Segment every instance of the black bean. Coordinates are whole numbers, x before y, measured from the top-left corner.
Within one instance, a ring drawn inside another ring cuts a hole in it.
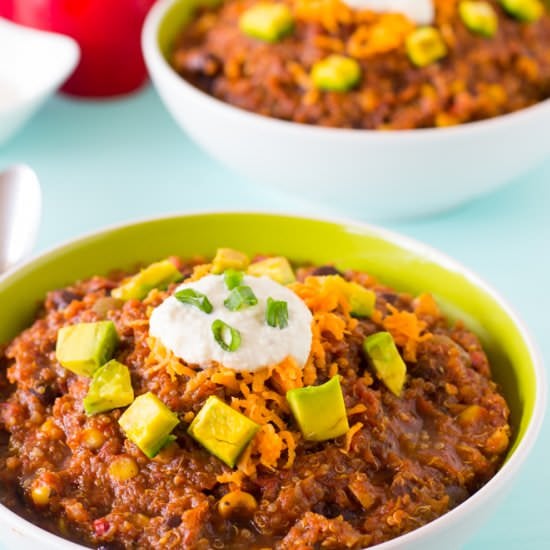
[[[42,405],[47,406],[52,405],[55,401],[61,394],[59,390],[52,385],[48,385],[44,386],[39,386],[35,388],[31,388],[30,391],[34,396],[38,398]]]
[[[50,302],[54,305],[57,310],[61,310],[66,308],[73,300],[79,300],[80,296],[66,289],[50,292],[48,297]]]
[[[177,527],[181,524],[182,520],[181,516],[177,515],[172,515],[166,520],[166,524],[168,528],[172,529]]]
[[[342,273],[332,265],[326,265],[318,267],[317,268],[313,270],[312,275],[317,276],[338,275],[342,276]]]

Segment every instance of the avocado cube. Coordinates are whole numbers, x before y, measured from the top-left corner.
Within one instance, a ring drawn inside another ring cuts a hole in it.
[[[56,358],[63,367],[79,375],[86,376],[92,376],[97,369],[111,359],[119,339],[114,323],[109,320],[89,323],[81,323],[61,328],[57,333]]]
[[[251,264],[248,268],[248,274],[254,276],[265,276],[269,277],[279,284],[286,285],[296,281],[295,276],[292,268],[287,258],[283,257],[272,257]]]
[[[88,415],[92,415],[111,410],[117,408],[124,407],[132,403],[134,396],[129,369],[127,366],[113,359],[95,371],[86,396],[83,401],[84,409]]]
[[[427,26],[419,28],[410,33],[406,40],[406,48],[408,56],[411,62],[418,67],[425,67],[447,56],[447,47],[439,30],[434,27]]]
[[[127,438],[137,445],[148,458],[154,458],[164,445],[172,439],[171,432],[179,422],[177,415],[170,410],[154,393],[149,392],[136,398],[119,419],[119,423]]]
[[[267,42],[272,43],[278,42],[292,31],[294,26],[294,21],[291,10],[287,5],[279,3],[274,3],[260,2],[247,9],[241,16],[239,20],[239,27],[243,33],[253,38]]]
[[[500,0],[500,3],[508,14],[519,20],[527,23],[536,21],[542,17],[545,8],[541,0]]]
[[[364,350],[370,358],[378,376],[390,391],[399,397],[405,382],[406,374],[406,365],[401,357],[391,334],[387,332],[379,332],[369,336],[364,340],[363,345]]]
[[[476,1],[462,0],[459,5],[459,14],[465,26],[471,31],[482,36],[489,38],[494,36],[498,29],[498,17],[496,12],[492,5],[484,1]]]
[[[229,269],[240,271],[244,271],[248,266],[250,261],[247,255],[240,251],[229,248],[218,248],[212,263],[212,268],[211,270],[213,274],[220,274]]]
[[[354,282],[350,282],[349,285],[348,298],[351,310],[351,314],[358,317],[370,317],[373,313],[376,300],[376,295],[373,291],[362,286]]]
[[[323,441],[341,436],[347,432],[349,428],[345,404],[341,387],[339,376],[334,376],[327,382],[318,386],[310,386],[289,390],[286,395],[287,401],[305,439],[312,441]]]
[[[361,66],[356,60],[348,57],[336,54],[333,54],[313,64],[311,72],[311,79],[316,88],[323,91],[336,92],[346,92],[354,88],[359,82],[361,78]]]
[[[215,396],[210,396],[205,403],[187,430],[189,435],[210,452],[230,467],[234,467],[239,456],[261,427],[244,415],[235,410]]]
[[[165,260],[151,264],[140,271],[140,272],[126,280],[122,285],[115,289],[111,293],[114,298],[126,301],[132,299],[142,300],[146,297],[150,290],[157,288],[167,287],[170,283],[179,281],[182,277],[180,272],[170,260]]]

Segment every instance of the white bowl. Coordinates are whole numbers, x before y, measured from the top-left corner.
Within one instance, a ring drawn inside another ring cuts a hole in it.
[[[80,51],[78,45],[73,39],[63,35],[27,28],[0,18],[0,146],[18,131],[48,97],[60,87],[73,71],[80,57]]]
[[[377,219],[418,216],[450,208],[494,189],[512,180],[544,160],[550,153],[550,100],[525,110],[493,119],[455,127],[391,132],[324,128],[277,120],[245,111],[213,98],[185,81],[167,64],[166,57],[174,37],[188,17],[193,5],[209,0],[160,0],[152,9],[145,23],[142,40],[145,59],[155,86],[169,111],[182,128],[203,148],[215,158],[258,184],[268,184],[311,200],[365,218]]]

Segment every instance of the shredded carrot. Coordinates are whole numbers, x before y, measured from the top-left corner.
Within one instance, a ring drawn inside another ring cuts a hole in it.
[[[212,382],[216,384],[224,386],[233,391],[238,392],[240,389],[240,385],[236,377],[236,371],[229,369],[222,369],[218,372],[214,372],[211,377]]]
[[[253,376],[252,387],[252,391],[257,393],[263,391],[265,388],[265,383],[267,379],[271,376],[271,369],[265,368],[258,371],[254,372]]]
[[[385,13],[380,15],[379,19],[374,24],[368,25],[360,25],[347,42],[347,52],[352,56],[358,58],[366,58],[388,52],[396,49],[402,46],[406,38],[414,28],[414,24],[408,18],[401,14],[397,13]]]
[[[436,318],[440,317],[440,311],[438,306],[432,295],[428,293],[423,293],[415,300],[414,307],[415,314],[420,317],[424,317],[424,316]]]
[[[334,313],[317,313],[313,315],[321,333],[330,333],[337,341],[341,341],[344,337],[346,326],[346,321]]]
[[[329,366],[329,371],[328,373],[330,378],[331,378],[337,374],[339,370],[339,366],[338,363],[334,362]]]
[[[150,352],[145,361],[144,367],[151,372],[156,372],[165,369],[173,380],[177,375],[184,376],[191,378],[195,377],[197,372],[189,366],[180,361],[172,352],[166,349],[158,339],[150,336],[146,341],[149,348]]]
[[[297,444],[294,436],[292,432],[286,430],[280,432],[279,435],[287,449],[288,457],[287,461],[283,467],[283,468],[288,469],[293,465],[295,458],[296,454],[295,450]]]
[[[273,468],[277,466],[278,459],[280,458],[283,448],[283,442],[279,434],[276,433],[274,427],[270,424],[264,424],[256,436],[255,442],[260,458],[260,463],[269,468]]]
[[[306,363],[303,370],[303,382],[305,386],[313,385],[317,377],[317,370],[313,362],[313,358],[310,354],[310,357]]]
[[[313,42],[316,47],[333,52],[338,53],[342,53],[345,47],[343,42],[341,39],[330,36],[324,35],[315,35],[313,38]]]
[[[359,431],[360,431],[363,426],[362,422],[357,422],[350,428],[346,434],[344,448],[345,452],[349,452],[354,435]]]
[[[193,268],[193,272],[191,276],[185,282],[190,282],[198,280],[211,273],[212,264],[208,263],[204,264],[197,265]]]
[[[364,412],[368,409],[367,408],[364,404],[359,403],[347,411],[347,416],[350,416]]]
[[[405,360],[413,362],[416,361],[416,352],[418,343],[423,341],[432,336],[428,333],[422,334],[428,324],[418,318],[415,313],[397,310],[393,305],[387,304],[390,313],[383,321],[383,325],[386,330],[391,333],[397,345],[403,348],[404,356]]]
[[[253,443],[246,447],[239,459],[237,465],[238,471],[242,472],[243,475],[247,477],[253,478],[256,474],[256,470],[257,462],[252,460]]]
[[[303,375],[302,369],[297,364],[293,358],[288,357],[273,369],[272,378],[273,381],[278,390],[283,394],[292,389],[302,387],[303,385],[302,379]]]
[[[229,484],[231,490],[236,490],[241,488],[244,478],[245,477],[242,471],[238,470],[233,471],[227,471],[215,477],[219,484],[220,483],[224,484],[225,483]]]
[[[308,73],[302,65],[294,61],[289,61],[286,65],[288,71],[298,86],[299,86],[305,90],[309,89],[311,86],[311,81],[310,77]]]
[[[336,32],[340,25],[350,24],[353,19],[353,13],[351,9],[340,0],[296,0],[294,7],[294,13],[297,19],[319,23],[329,32]]]
[[[149,325],[149,321],[146,319],[134,319],[136,320],[131,320],[127,322],[127,325],[133,328],[146,327]]]

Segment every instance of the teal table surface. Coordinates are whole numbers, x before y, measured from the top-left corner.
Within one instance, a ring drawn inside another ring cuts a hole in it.
[[[0,169],[14,162],[27,162],[38,172],[43,187],[44,211],[36,253],[86,232],[111,224],[169,213],[216,209],[257,209],[317,215],[332,215],[331,208],[314,206],[301,200],[241,179],[212,160],[183,135],[163,108],[155,92],[149,89],[128,98],[106,102],[88,102],[59,98],[51,99],[24,130],[0,151]],[[545,164],[495,193],[441,215],[414,221],[386,223],[386,227],[430,244],[452,256],[479,274],[508,299],[531,329],[547,365],[550,358],[550,294],[545,289],[550,280],[550,164],[549,158]],[[464,548],[471,550],[530,548],[535,549],[550,548],[550,423],[545,421],[540,439],[511,492],[492,518]]]

